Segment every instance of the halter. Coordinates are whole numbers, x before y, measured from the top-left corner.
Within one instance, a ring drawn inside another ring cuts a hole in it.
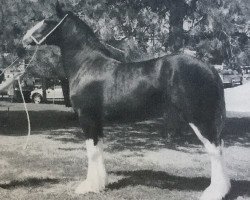
[[[68,15],[67,13],[58,23],[52,30],[39,41],[32,35],[30,36],[33,41],[38,45],[39,45],[46,40],[48,36],[52,34],[65,19]]]

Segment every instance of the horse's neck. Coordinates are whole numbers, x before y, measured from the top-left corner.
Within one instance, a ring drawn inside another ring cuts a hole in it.
[[[69,20],[63,28],[62,30],[61,37],[61,44],[58,45],[61,47],[61,50],[72,50],[70,51],[77,50],[84,50],[92,52],[100,52],[104,54],[104,55],[108,57],[112,57],[112,56],[111,52],[107,49],[105,45],[103,45],[90,29],[86,24],[80,25],[74,20]]]
[[[106,66],[105,63],[112,63],[114,60],[111,53],[99,40],[99,39],[94,36],[89,30],[85,29],[74,23],[73,19],[72,22],[68,24],[62,32],[61,39],[62,43],[60,44],[62,55],[65,72],[70,75],[75,73],[80,69],[78,68],[89,67],[102,68]]]
[[[100,50],[87,45],[82,45],[82,48],[74,50],[75,49],[62,49],[62,53],[63,63],[65,71],[68,76],[68,77],[73,76],[77,73],[80,68],[82,69],[85,68],[87,69],[92,68],[99,69],[103,69],[107,67],[113,66],[114,63],[119,62],[110,57],[106,55]]]

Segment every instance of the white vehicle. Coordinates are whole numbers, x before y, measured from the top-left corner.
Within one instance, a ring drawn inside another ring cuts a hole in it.
[[[64,99],[62,90],[61,86],[53,86],[55,87],[48,88],[46,91],[47,100],[50,101],[55,101],[62,100]],[[40,103],[43,101],[43,94],[42,89],[33,89],[35,90],[31,91],[30,99],[35,103],[39,104]]]

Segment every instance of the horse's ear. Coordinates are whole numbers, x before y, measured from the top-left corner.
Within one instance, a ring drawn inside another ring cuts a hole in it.
[[[56,10],[57,16],[61,18],[62,17],[65,15],[63,9],[63,5],[60,4],[58,0],[57,0],[56,5]]]

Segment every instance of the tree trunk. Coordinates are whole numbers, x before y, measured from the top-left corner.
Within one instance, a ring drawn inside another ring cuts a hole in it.
[[[43,101],[44,102],[46,103],[47,101],[47,93],[46,95],[47,83],[46,78],[43,77],[42,80],[42,87]]]
[[[173,0],[170,7],[169,14],[170,12],[169,19],[169,26],[170,24],[169,32],[168,47],[172,53],[177,53],[183,47],[184,41],[183,21],[187,11],[187,7],[185,1],[183,0]]]
[[[62,89],[64,98],[64,102],[66,107],[71,107],[71,104],[69,94],[70,96],[69,91],[69,83],[68,79],[64,78],[60,78]]]

